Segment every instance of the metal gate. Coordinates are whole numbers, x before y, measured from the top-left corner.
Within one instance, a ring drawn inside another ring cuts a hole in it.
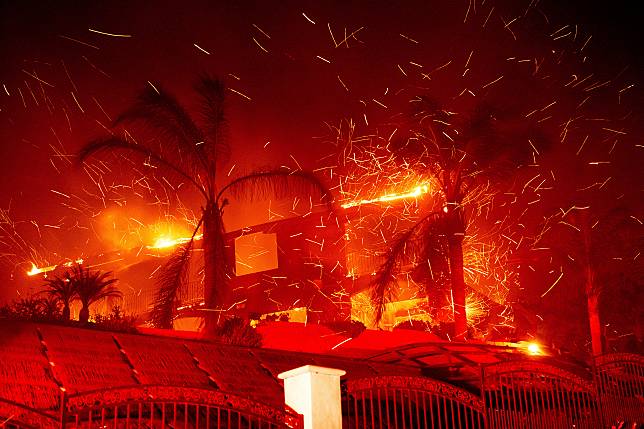
[[[347,429],[357,428],[400,429],[459,428],[472,429],[485,427],[485,423],[483,403],[480,398],[473,394],[449,384],[422,377],[392,376],[378,377],[347,381],[343,386],[343,427]]]
[[[482,393],[485,403],[489,428],[593,428],[602,427],[599,406],[592,383],[579,376],[552,366],[530,361],[511,361],[484,367],[482,375]]]
[[[234,395],[215,390],[165,386],[135,386],[130,387],[110,389],[67,396],[62,427],[68,429],[115,428],[168,428],[197,429],[201,428],[232,429],[274,429],[289,428],[298,429],[303,427],[302,416],[285,408],[276,408]]]
[[[4,399],[0,399],[0,428],[15,429],[41,429],[57,428],[60,426],[58,416],[31,409],[25,406]]]
[[[603,413],[605,426],[609,426],[623,421],[644,423],[644,356],[629,354],[612,354],[595,357],[595,381]]]

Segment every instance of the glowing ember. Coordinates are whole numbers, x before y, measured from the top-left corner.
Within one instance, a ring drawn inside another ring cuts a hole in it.
[[[527,352],[532,355],[539,355],[543,354],[541,348],[539,344],[535,343],[529,343],[527,346]]]
[[[348,203],[343,204],[341,207],[346,209],[351,207],[380,202],[385,202],[398,200],[410,198],[417,198],[424,194],[429,192],[429,185],[419,185],[409,192],[400,194],[396,193],[388,194],[372,199],[365,199]]]
[[[33,276],[42,273],[53,271],[57,266],[55,265],[39,268],[33,263],[32,262],[32,266],[31,270],[26,273],[29,276]]]
[[[36,266],[33,262],[31,263],[32,267],[29,271],[25,272],[29,276],[33,276],[38,274],[45,273],[53,271],[60,266],[70,267],[74,264],[81,264],[85,261],[81,258],[76,260],[66,262],[62,264],[56,265],[52,265],[40,268]]]
[[[158,237],[152,246],[146,246],[150,249],[162,249],[171,248],[180,244],[184,244],[190,241],[190,237],[170,238],[166,236]],[[198,241],[202,239],[202,235],[200,233],[193,238]]]

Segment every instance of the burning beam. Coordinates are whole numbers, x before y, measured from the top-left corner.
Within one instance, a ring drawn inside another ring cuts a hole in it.
[[[341,207],[346,209],[352,207],[380,202],[385,202],[398,200],[410,198],[417,198],[424,194],[429,193],[429,186],[425,184],[417,186],[408,192],[400,194],[398,193],[386,194],[382,196],[378,197],[374,199],[365,199],[351,202],[343,204]]]
[[[184,244],[190,241],[190,237],[169,238],[166,236],[162,236],[157,238],[155,242],[152,246],[147,246],[148,249],[164,249],[173,247],[182,244]],[[203,237],[202,233],[194,237],[195,241],[201,240]]]
[[[53,271],[60,266],[71,267],[73,263],[79,264],[83,264],[83,259],[79,259],[74,261],[69,261],[62,264],[52,265],[40,268],[36,266],[33,262],[31,263],[32,267],[30,270],[25,273],[29,276],[33,276],[38,274],[45,273]]]
[[[31,263],[32,267],[31,270],[30,270],[25,273],[29,276],[33,276],[42,273],[44,273],[52,271],[56,269],[57,265],[53,265],[40,268],[38,268],[33,262]]]

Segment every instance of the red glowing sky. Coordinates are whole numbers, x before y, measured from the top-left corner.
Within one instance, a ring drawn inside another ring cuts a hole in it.
[[[472,81],[478,80],[478,85],[495,80],[507,52],[536,52],[550,45],[540,46],[544,29],[579,24],[580,36],[594,35],[586,51],[593,71],[609,80],[631,65],[619,78],[639,84],[641,59],[636,48],[639,24],[625,1],[611,6],[576,1],[563,8],[551,2],[540,2],[532,14],[543,14],[542,24],[521,31],[517,42],[502,24],[520,15],[531,1],[520,7],[507,6],[513,2],[497,2],[487,28],[471,23],[490,12],[490,5],[464,1],[385,3],[375,6],[370,2],[339,2],[311,3],[289,2],[157,2],[147,5],[123,1],[91,4],[42,4],[38,2],[3,2],[0,47],[4,66],[0,74],[0,106],[0,155],[5,163],[0,173],[0,207],[11,207],[12,219],[34,221],[41,227],[42,240],[32,230],[24,233],[66,257],[83,248],[91,234],[77,227],[76,213],[65,206],[66,199],[51,191],[81,195],[82,174],[57,158],[54,148],[70,154],[88,140],[104,132],[102,126],[127,106],[147,81],[160,82],[190,106],[192,84],[199,73],[205,72],[225,78],[229,86],[252,99],[229,93],[229,111],[233,160],[239,172],[268,165],[295,165],[290,155],[305,167],[316,168],[333,148],[320,137],[331,135],[324,122],[336,125],[343,117],[361,120],[366,116],[371,124],[394,121],[412,95],[428,90],[439,94],[456,81],[447,74],[430,82],[404,76],[398,65],[410,75],[415,69],[410,60],[432,70],[451,60],[463,62],[474,51]],[[638,87],[624,95],[624,102],[639,113],[642,103]],[[137,216],[145,211],[146,201],[130,200],[128,205]],[[496,98],[511,103],[508,90]],[[43,225],[62,225],[67,234]],[[119,37],[104,35],[91,30],[131,36]],[[132,181],[126,172],[114,180]],[[335,48],[331,33],[337,42],[357,32]]]

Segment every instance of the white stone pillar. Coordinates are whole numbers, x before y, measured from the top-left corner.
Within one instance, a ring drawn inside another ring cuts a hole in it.
[[[304,416],[304,429],[342,429],[341,395],[340,388],[340,377],[347,372],[341,370],[307,365],[282,373],[277,376],[284,381],[285,403],[296,411]]]

